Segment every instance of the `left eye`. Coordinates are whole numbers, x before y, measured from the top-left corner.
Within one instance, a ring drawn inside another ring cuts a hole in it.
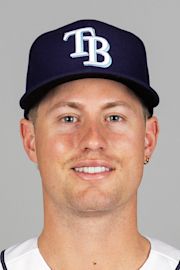
[[[107,121],[112,122],[118,122],[122,120],[122,117],[118,115],[111,115],[107,117]]]
[[[77,118],[78,117],[72,116],[64,116],[62,119],[63,122],[68,123],[74,123],[78,121]]]

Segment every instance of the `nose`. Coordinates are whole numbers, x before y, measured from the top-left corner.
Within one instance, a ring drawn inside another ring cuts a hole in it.
[[[86,129],[86,130],[81,138],[80,142],[80,146],[81,150],[89,150],[94,151],[103,150],[106,148],[107,142],[105,137],[105,133],[101,125],[95,124],[94,124],[91,122],[87,128]]]

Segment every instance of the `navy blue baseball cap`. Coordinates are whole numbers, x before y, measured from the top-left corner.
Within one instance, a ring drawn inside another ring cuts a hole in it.
[[[129,32],[96,20],[80,20],[60,28],[43,34],[35,40],[30,50],[26,86],[26,91],[20,101],[20,105],[24,112],[25,117],[28,118],[28,111],[39,102],[51,89],[60,84],[70,81],[83,78],[103,78],[118,81],[129,87],[142,101],[149,110],[150,114],[153,115],[153,108],[158,105],[159,101],[158,94],[151,88],[149,78],[146,53],[142,40],[135,35]]]

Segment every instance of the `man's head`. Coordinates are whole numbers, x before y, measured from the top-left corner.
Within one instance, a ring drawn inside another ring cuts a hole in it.
[[[25,112],[25,118],[21,122],[21,132],[25,149],[30,159],[38,164],[42,178],[45,201],[56,207],[63,207],[80,212],[107,211],[129,203],[135,200],[138,187],[142,178],[144,161],[151,156],[156,144],[158,132],[158,125],[156,117],[152,117],[153,107],[157,106],[159,99],[157,94],[150,86],[144,45],[137,37],[130,33],[97,21],[80,21],[43,35],[37,39],[31,49],[27,81],[27,89],[20,103]]]

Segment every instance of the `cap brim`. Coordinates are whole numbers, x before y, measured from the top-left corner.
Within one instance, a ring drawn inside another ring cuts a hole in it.
[[[132,90],[144,103],[148,108],[153,109],[153,107],[156,107],[159,103],[159,97],[155,90],[148,85],[129,77],[121,75],[114,73],[107,74],[103,72],[91,72],[85,73],[87,72],[81,73],[83,72],[79,73],[67,74],[65,76],[61,77],[58,76],[53,78],[52,77],[50,81],[46,81],[36,87],[23,95],[20,101],[20,104],[21,108],[25,110],[25,116],[29,110],[42,99],[47,92],[58,85],[69,81],[86,78],[101,78],[113,80],[117,81],[122,83]]]

